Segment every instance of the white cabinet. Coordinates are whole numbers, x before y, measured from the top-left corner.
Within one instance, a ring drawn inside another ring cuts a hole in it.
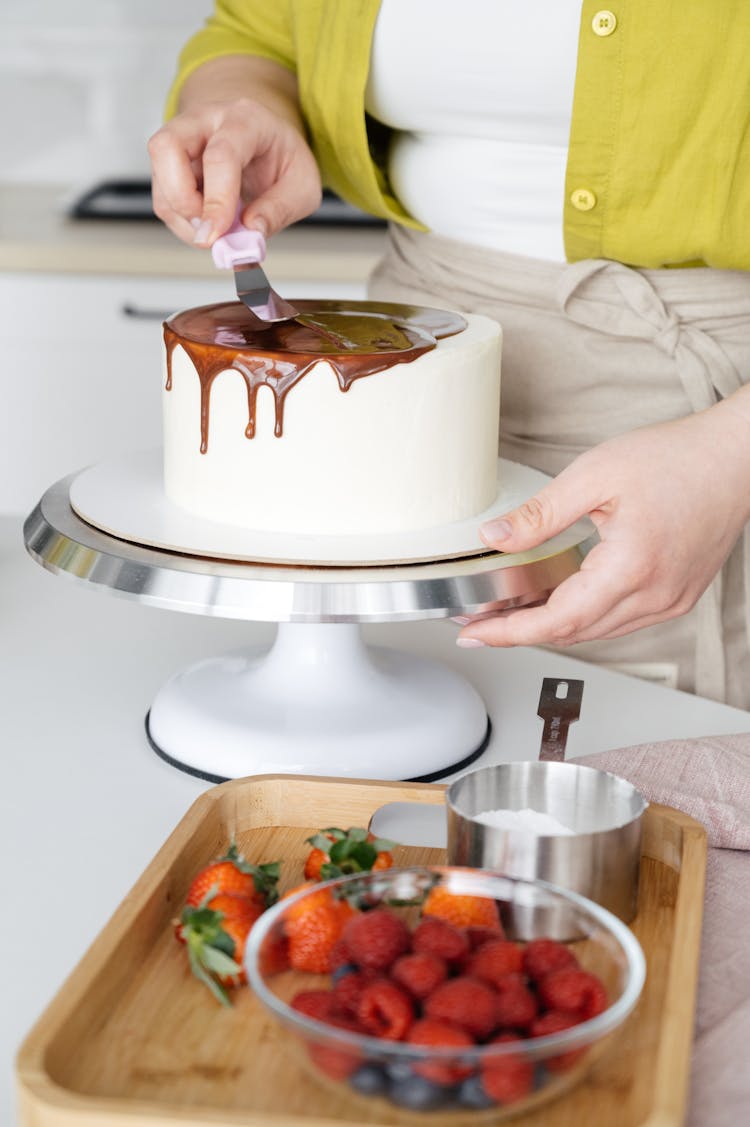
[[[160,445],[161,321],[165,315],[183,308],[231,298],[231,281],[224,275],[215,280],[30,273],[0,274],[0,355],[2,359],[2,408],[0,412],[0,512],[29,512],[46,488],[62,476],[119,451]],[[291,298],[323,297],[364,298],[364,284],[286,280],[274,275],[274,286]]]

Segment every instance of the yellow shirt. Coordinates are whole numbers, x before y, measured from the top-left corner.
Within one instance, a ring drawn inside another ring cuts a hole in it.
[[[564,207],[564,230],[567,259],[605,258],[643,267],[703,264],[724,269],[750,269],[750,0],[620,0],[611,10],[583,0]],[[364,107],[371,43],[380,0],[217,0],[215,14],[184,48],[166,114],[175,114],[182,82],[200,65],[221,55],[248,54],[269,58],[296,72],[301,106],[324,182],[352,203],[378,216],[419,228],[391,192],[385,171],[389,131],[366,116]]]

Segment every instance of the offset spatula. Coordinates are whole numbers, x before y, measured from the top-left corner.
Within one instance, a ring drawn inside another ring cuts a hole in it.
[[[539,760],[564,761],[569,725],[579,719],[584,685],[583,680],[544,678],[537,713],[544,721]]]
[[[262,233],[244,228],[238,217],[230,230],[216,240],[211,248],[214,262],[218,268],[233,269],[237,296],[259,320],[269,323],[291,320],[298,315],[298,311],[275,292],[260,265],[266,255],[266,245]]]

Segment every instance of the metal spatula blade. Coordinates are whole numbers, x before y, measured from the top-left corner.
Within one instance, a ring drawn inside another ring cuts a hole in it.
[[[544,678],[537,713],[545,721],[541,741],[539,759],[543,761],[564,761],[569,725],[579,719],[584,685],[582,680],[570,679]]]
[[[260,264],[266,257],[265,239],[259,231],[245,228],[240,221],[241,206],[239,204],[234,224],[225,234],[216,239],[211,249],[212,256],[216,266],[223,269],[233,269],[237,296],[251,313],[261,322],[274,323],[290,320],[298,316],[298,311],[273,290]]]
[[[263,270],[257,262],[234,263],[234,274],[237,296],[254,315],[263,321],[271,323],[280,322],[293,319],[298,315],[298,311],[274,291]]]

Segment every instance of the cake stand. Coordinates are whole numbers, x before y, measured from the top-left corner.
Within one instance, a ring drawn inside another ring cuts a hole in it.
[[[257,564],[211,559],[141,545],[104,532],[79,517],[70,504],[75,473],[50,486],[24,524],[25,545],[33,558],[50,571],[148,605],[195,614],[279,623],[277,636],[270,650],[253,649],[203,661],[175,675],[160,689],[145,720],[150,744],[167,763],[212,782],[268,771],[389,779],[432,780],[459,770],[482,754],[489,738],[489,719],[479,694],[464,677],[436,662],[363,643],[359,624],[432,619],[519,607],[543,601],[556,586],[576,571],[597,537],[586,520],[540,547],[522,554],[485,553],[471,557],[393,566],[341,566]]]

